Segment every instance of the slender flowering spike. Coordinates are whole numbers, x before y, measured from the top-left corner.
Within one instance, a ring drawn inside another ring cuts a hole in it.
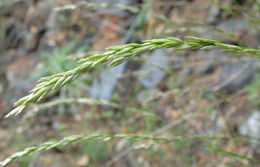
[[[106,62],[110,62],[109,65],[112,66],[116,66],[125,61],[129,58],[137,55],[141,53],[161,48],[191,49],[213,49],[217,48],[227,52],[242,53],[252,55],[259,58],[260,56],[260,49],[255,49],[226,44],[213,40],[206,39],[194,37],[187,37],[187,41],[172,37],[166,37],[168,38],[154,39],[145,41],[141,44],[135,44],[137,43],[109,47],[106,52],[99,54],[86,58],[79,60],[80,65],[74,69],[47,77],[40,79],[38,84],[30,91],[30,95],[26,96],[19,100],[15,103],[16,107],[5,117],[9,117],[21,113],[30,103],[34,103],[39,101],[48,95],[52,91],[54,91],[68,84],[82,74],[98,65]]]
[[[91,134],[86,136],[78,135],[74,135],[66,137],[59,141],[52,141],[46,142],[38,146],[35,146],[24,149],[23,151],[17,152],[13,154],[0,163],[0,167],[5,167],[21,158],[32,155],[36,153],[49,150],[56,147],[62,147],[69,144],[76,143],[83,141],[87,141],[91,140],[98,141],[105,141],[117,138],[132,140],[139,141],[145,141],[149,140],[151,141],[155,141],[158,143],[164,143],[175,142],[181,140],[210,140],[208,141],[215,140],[229,140],[229,138],[225,137],[221,137],[201,136],[176,136],[167,138],[159,136],[145,135],[125,134],[105,135],[106,134],[101,135],[97,134]]]
[[[19,106],[14,109],[5,116],[5,118],[7,118],[13,115],[16,115],[22,112],[27,106],[26,105],[22,105],[20,106]]]

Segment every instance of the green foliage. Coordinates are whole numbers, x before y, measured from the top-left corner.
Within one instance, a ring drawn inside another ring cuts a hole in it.
[[[260,82],[260,73],[257,73],[255,77],[255,78],[254,82],[249,85],[245,88],[248,92],[249,94],[249,100],[254,101],[258,99],[260,95],[260,86],[259,88]]]
[[[88,45],[78,48],[74,47],[77,45],[73,42],[70,43],[61,48],[57,47],[50,53],[51,52],[42,52],[40,56],[43,63],[43,64],[40,68],[36,70],[36,73],[34,77],[40,78],[45,76],[52,75],[65,71],[67,71],[77,66],[77,63],[68,59],[73,54],[79,54],[85,52],[89,49]],[[86,87],[83,86],[86,81],[86,77],[79,77],[76,82],[71,84],[73,92],[74,90],[75,92],[75,88],[85,89],[86,91]]]
[[[108,152],[106,143],[104,142],[87,141],[81,148],[82,153],[86,153],[90,158],[90,160],[94,163],[103,163],[109,160],[109,154]]]
[[[56,47],[51,53],[49,52],[42,52],[40,55],[42,62],[42,66],[37,69],[33,77],[39,78],[50,75],[54,75],[54,74],[69,70],[76,67],[77,63],[68,59],[73,54],[79,54],[88,50],[89,46],[87,45],[83,47],[78,48],[74,47],[77,45],[73,42],[70,43],[61,48],[60,47]],[[87,75],[81,75],[75,82],[71,83],[70,88],[71,89],[63,88],[59,93],[58,91],[60,98],[62,98],[81,97],[82,96],[84,92],[88,92],[87,82],[88,83],[89,82],[89,78],[92,78]],[[61,114],[65,112],[64,108],[66,108],[62,105],[60,106],[59,106],[57,111]],[[70,106],[71,110],[67,109],[66,112],[69,111],[75,110],[75,106],[71,105],[73,106]],[[76,48],[76,53],[75,51]]]
[[[184,165],[186,166],[190,166],[191,164],[191,156],[189,152],[189,148],[186,142],[184,141],[178,141],[174,143],[173,142],[173,147],[176,151],[177,152],[181,155],[180,158],[182,159],[181,162],[186,164]]]
[[[167,153],[163,150],[160,148],[150,148],[146,150],[146,153],[148,157],[152,160],[156,158],[159,161],[158,166],[165,166],[164,162],[163,164],[163,160],[164,160]]]
[[[224,154],[230,156],[240,159],[242,159],[257,163],[260,163],[260,161],[252,158],[246,157],[248,156],[243,156],[232,152],[226,151],[220,148],[214,147],[207,147],[207,150],[213,151]]]

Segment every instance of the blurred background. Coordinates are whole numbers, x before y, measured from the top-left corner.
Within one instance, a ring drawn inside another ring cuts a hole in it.
[[[150,167],[184,167],[217,166],[224,167],[257,166],[257,164],[247,160],[243,160],[206,150],[204,146],[212,146],[260,160],[260,63],[259,59],[245,55],[226,53],[216,50],[203,51],[199,50],[188,50],[160,49],[133,57],[117,67],[109,68],[105,65],[101,65],[80,77],[69,85],[53,93],[39,103],[30,106],[23,114],[11,119],[3,118],[12,109],[14,102],[26,95],[36,84],[39,78],[72,69],[78,65],[77,60],[103,51],[107,47],[119,44],[139,43],[147,39],[167,37],[176,37],[184,39],[187,35],[216,40],[230,44],[255,48],[260,47],[260,0],[103,0],[89,1],[67,0],[0,0],[0,161],[4,160],[10,154],[29,146],[36,145],[50,139],[57,139],[74,134],[88,134],[92,133],[109,134],[125,133],[159,135],[166,137],[177,135],[225,136],[232,139],[244,138],[240,143],[234,140],[222,141],[178,141],[168,144],[159,144],[148,142],[133,142],[121,139],[104,142],[83,142],[24,158],[9,167],[43,167],[96,166],[133,167],[137,166]]]

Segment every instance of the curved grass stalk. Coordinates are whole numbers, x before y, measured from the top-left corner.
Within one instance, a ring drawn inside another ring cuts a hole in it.
[[[98,141],[106,141],[117,138],[121,139],[125,139],[137,141],[154,141],[157,143],[167,143],[171,142],[187,140],[187,141],[194,140],[211,140],[209,141],[216,140],[227,140],[230,138],[224,137],[220,137],[200,136],[178,136],[167,138],[162,137],[158,136],[140,135],[130,134],[124,134],[106,135],[92,134],[90,135],[85,136],[79,135],[74,135],[66,137],[59,141],[49,141],[42,144],[38,146],[35,146],[29,147],[23,150],[24,151],[17,152],[13,154],[0,163],[0,167],[5,167],[21,158],[40,152],[46,151],[57,147],[63,147],[66,145],[76,143],[83,141],[87,141],[91,140]]]
[[[118,8],[124,10],[126,10],[133,13],[138,13],[140,10],[137,8],[133,6],[128,6],[120,4],[113,4],[103,3],[97,4],[99,3],[94,3],[82,1],[75,4],[71,4],[62,6],[55,8],[56,11],[73,10],[80,8],[88,8],[94,10],[96,10],[102,8],[115,8],[113,7]]]
[[[214,147],[207,147],[206,149],[210,151],[213,151],[226,155],[240,159],[246,160],[257,163],[259,164],[260,162],[260,160],[252,159],[254,158],[248,158],[250,157],[240,155],[233,152],[226,151],[220,148]]]
[[[194,37],[187,37],[188,40],[185,41],[177,38],[171,37],[166,37],[168,38],[154,39],[145,41],[141,44],[134,43],[123,45],[119,45],[108,48],[106,52],[92,56],[87,58],[83,58],[78,61],[80,64],[79,66],[71,70],[46,77],[40,79],[38,84],[30,92],[30,94],[22,98],[15,103],[15,108],[5,116],[5,118],[16,115],[20,113],[26,109],[29,104],[38,102],[51,92],[67,85],[73,80],[84,73],[98,65],[103,63],[108,62],[109,66],[116,66],[125,61],[129,58],[137,55],[144,52],[150,51],[161,48],[175,48],[179,50],[186,49],[213,49],[218,48],[225,52],[230,52],[248,54],[260,58],[260,49],[255,49],[244,47],[227,44],[222,43],[217,41]]]
[[[60,99],[44,103],[40,104],[37,105],[32,108],[25,117],[26,118],[30,118],[32,117],[40,111],[46,109],[62,104],[71,104],[75,103],[80,104],[86,104],[94,106],[101,105],[102,105],[119,109],[125,109],[131,112],[134,112],[142,114],[144,116],[151,116],[155,118],[159,118],[152,112],[146,111],[144,111],[141,109],[136,108],[132,107],[125,107],[119,104],[111,102],[104,100],[98,100],[90,98],[68,98],[66,99]]]

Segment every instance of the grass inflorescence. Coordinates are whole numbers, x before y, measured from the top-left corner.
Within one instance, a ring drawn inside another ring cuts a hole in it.
[[[52,91],[57,90],[69,84],[73,80],[77,78],[80,75],[88,71],[98,65],[103,63],[108,62],[109,66],[116,66],[120,64],[130,58],[144,52],[150,51],[161,48],[175,48],[179,50],[188,49],[206,49],[204,50],[213,49],[220,49],[225,52],[232,52],[242,54],[247,54],[251,55],[255,57],[260,57],[260,49],[255,49],[222,43],[218,41],[188,36],[187,39],[189,40],[182,40],[177,38],[171,37],[164,38],[158,39],[147,40],[140,44],[134,43],[109,47],[106,52],[77,60],[80,64],[79,66],[69,71],[63,72],[46,77],[40,79],[38,84],[30,92],[30,94],[22,98],[15,103],[15,107],[5,118],[16,115],[24,111],[29,104],[38,102],[45,97]]]
[[[182,140],[211,140],[209,141],[216,140],[228,140],[228,138],[224,137],[199,136],[178,136],[166,138],[165,137],[148,135],[123,134],[107,135],[101,134],[91,134],[86,136],[80,135],[74,135],[66,137],[59,141],[50,141],[40,144],[42,145],[29,147],[23,150],[24,151],[17,152],[13,154],[0,163],[0,167],[4,167],[14,162],[23,157],[29,156],[38,152],[46,151],[57,147],[62,147],[69,144],[76,143],[83,141],[90,141],[88,140],[97,141],[106,141],[117,138],[126,139],[136,141],[154,141],[157,143],[166,143],[178,141]]]

